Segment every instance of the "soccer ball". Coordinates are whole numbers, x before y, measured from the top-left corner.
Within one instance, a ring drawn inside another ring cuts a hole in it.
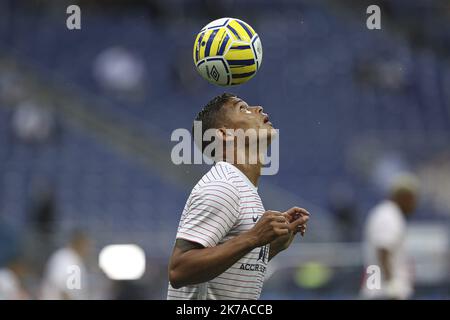
[[[233,18],[222,18],[211,22],[201,29],[195,40],[193,51],[193,58],[197,69],[201,76],[210,82],[217,85],[224,86],[236,85],[244,83],[251,79],[256,73],[261,65],[263,55],[261,42],[259,37],[252,27],[243,21]]]

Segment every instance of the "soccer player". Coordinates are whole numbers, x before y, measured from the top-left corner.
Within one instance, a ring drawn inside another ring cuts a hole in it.
[[[235,160],[253,150],[251,144],[256,142],[250,140],[242,146],[236,143],[236,136],[228,131],[240,129],[266,132],[269,142],[276,132],[261,106],[249,106],[246,102],[234,95],[225,93],[211,100],[195,118],[202,123],[202,131],[213,129],[220,147],[226,149],[227,142],[231,142],[232,153],[235,158],[230,160],[226,157],[216,160],[215,165],[201,179],[193,189],[188,199],[182,214],[177,233],[176,240],[169,265],[169,278],[168,299],[258,299],[262,289],[267,263],[277,254],[289,246],[298,232],[304,235],[309,214],[305,209],[295,207],[283,212],[265,210],[257,191],[262,165],[260,161],[253,164],[249,161],[239,164]],[[202,141],[202,151],[209,145],[210,141]]]
[[[29,294],[26,290],[23,282],[27,272],[29,271],[27,266],[23,258],[15,255],[9,259],[9,261],[5,267],[0,269],[0,300],[27,300],[31,298]]]
[[[70,242],[67,246],[56,251],[52,255],[47,263],[41,290],[41,299],[46,300],[84,300],[88,298],[88,286],[86,266],[85,263],[90,246],[90,241],[86,234],[79,230],[75,230],[71,236]],[[79,282],[80,287],[71,288],[68,284],[75,283]],[[78,277],[79,280],[74,280]],[[77,272],[73,268],[76,268]]]
[[[383,201],[370,211],[367,219],[365,231],[365,263],[366,267],[372,265],[379,266],[381,273],[380,288],[371,288],[364,282],[361,294],[362,293],[363,298],[372,299],[406,299],[412,296],[413,290],[412,276],[410,272],[405,249],[406,223],[406,218],[414,212],[417,203],[418,183],[416,178],[410,175],[402,175],[395,178],[391,188],[389,199]]]

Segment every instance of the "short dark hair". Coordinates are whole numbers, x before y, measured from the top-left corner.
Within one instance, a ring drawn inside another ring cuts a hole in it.
[[[69,240],[71,244],[77,243],[88,240],[88,235],[85,231],[78,227],[72,230],[70,234],[70,238]]]
[[[221,126],[220,121],[223,117],[222,111],[222,107],[233,98],[237,97],[236,95],[229,93],[224,93],[210,100],[207,105],[203,107],[194,120],[202,122],[202,138],[206,130],[217,128]],[[203,138],[201,147],[202,153],[205,149],[212,141],[203,141]],[[194,127],[193,125],[192,131],[194,131]]]

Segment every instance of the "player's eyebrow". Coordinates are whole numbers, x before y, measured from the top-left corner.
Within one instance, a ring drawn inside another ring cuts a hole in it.
[[[244,102],[243,101],[242,99],[239,99],[233,103],[233,107],[234,106],[240,102]]]

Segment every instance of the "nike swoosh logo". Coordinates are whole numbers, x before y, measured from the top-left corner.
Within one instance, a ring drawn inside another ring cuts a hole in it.
[[[258,220],[258,216],[253,216],[252,218],[254,223],[255,222]]]

